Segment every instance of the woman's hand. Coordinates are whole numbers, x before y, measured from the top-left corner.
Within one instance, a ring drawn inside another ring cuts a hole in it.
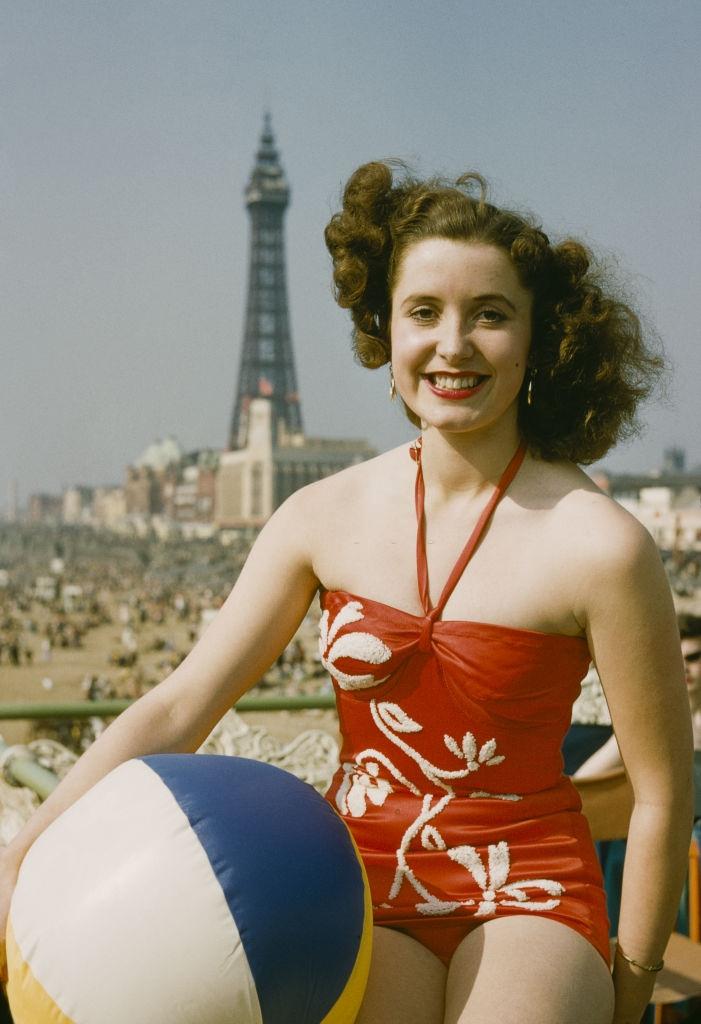
[[[656,975],[642,970],[626,963],[616,956],[614,965],[615,1009],[612,1024],[639,1024],[651,997],[655,982]]]

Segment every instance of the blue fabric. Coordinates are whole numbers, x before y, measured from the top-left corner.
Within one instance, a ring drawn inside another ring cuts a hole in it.
[[[612,734],[613,730],[610,725],[584,724],[573,723],[566,734],[562,747],[565,774],[572,776],[589,757],[605,743]]]
[[[361,869],[345,825],[319,793],[295,777],[271,765],[244,758],[215,755],[169,754],[141,758],[169,787],[200,840],[221,885],[240,934],[254,979],[265,1024],[319,1024],[343,992],[358,955],[364,920],[364,885]]]
[[[607,912],[610,924],[609,931],[610,936],[618,935],[623,869],[627,844],[625,839],[616,839],[618,840],[600,841],[595,843],[602,871],[607,900]]]

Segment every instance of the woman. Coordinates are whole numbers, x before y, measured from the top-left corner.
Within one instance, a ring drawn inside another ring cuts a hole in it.
[[[196,749],[225,710],[263,674],[294,634],[318,589],[322,592],[321,651],[335,684],[344,738],[342,761],[328,795],[355,833],[368,870],[376,916],[372,968],[359,1024],[479,1021],[620,1024],[637,1021],[648,999],[683,880],[690,819],[690,730],[674,616],[665,575],[650,536],[574,465],[601,456],[626,426],[658,363],[642,347],[637,322],[628,309],[600,292],[588,273],[587,253],[574,241],[552,248],[541,231],[456,187],[405,178],[394,185],[391,168],[378,163],[362,166],[347,183],[343,208],[326,229],[339,302],[352,311],[358,357],[368,367],[391,361],[393,383],[422,438],[294,493],[267,522],[220,614],[179,668],[109,727],[4,854],[4,892],[6,901],[23,853],[47,823],[115,765],[139,753]],[[616,959],[613,987],[606,958],[603,896],[591,843],[561,766],[559,749],[573,699],[591,656],[599,668],[636,794],[620,936],[625,956]]]

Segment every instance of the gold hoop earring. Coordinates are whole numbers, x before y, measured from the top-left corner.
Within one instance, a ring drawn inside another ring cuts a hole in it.
[[[533,402],[533,386],[535,374],[536,370],[531,369],[528,382],[527,391],[526,402],[528,406],[532,406]]]
[[[394,400],[396,393],[396,387],[395,382],[391,365],[390,364],[389,372],[390,378],[390,382],[389,395],[391,400]]]

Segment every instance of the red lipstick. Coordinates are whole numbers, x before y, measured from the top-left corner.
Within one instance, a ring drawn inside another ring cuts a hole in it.
[[[457,400],[469,398],[478,393],[489,378],[485,376],[480,379],[475,387],[455,390],[451,389],[450,390],[439,388],[431,381],[429,377],[424,378],[429,388],[434,394],[443,399],[452,400]]]

